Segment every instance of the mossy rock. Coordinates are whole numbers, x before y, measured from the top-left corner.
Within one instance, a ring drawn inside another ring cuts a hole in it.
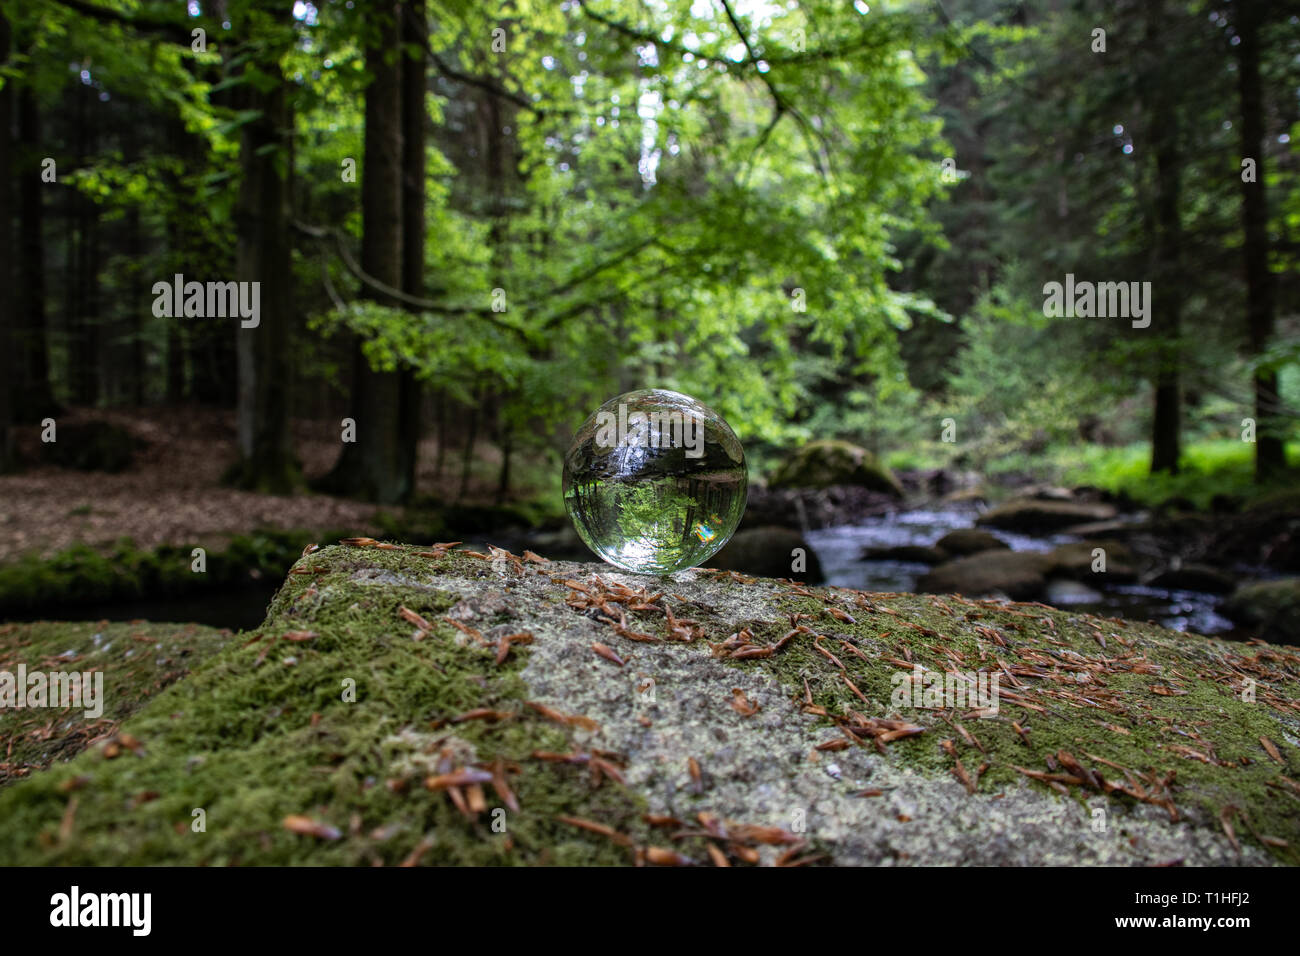
[[[1007,550],[993,550],[981,552],[947,562],[934,568],[917,582],[917,589],[924,593],[958,593],[971,596],[1003,594],[1014,599],[1033,599],[1043,594],[1047,577],[1053,571],[1054,563],[1047,554],[1039,552],[1018,552]]]
[[[1237,585],[1237,580],[1231,574],[1207,565],[1195,563],[1185,563],[1175,567],[1168,568],[1155,575],[1148,583],[1153,586],[1175,590],[1184,590],[1220,594],[1227,594],[1233,592]]]
[[[1300,861],[1299,750],[1300,654],[1282,647],[1238,644],[1031,605],[821,588],[700,568],[664,579],[621,573],[605,565],[525,562],[503,553],[473,554],[427,547],[377,547],[364,542],[314,551],[297,562],[258,631],[237,636],[122,723],[115,738],[0,790],[0,858],[11,864],[576,864],[801,862],[808,864],[1295,864]],[[1006,674],[994,707],[902,694],[908,677],[951,670]]]
[[[773,489],[796,488],[818,489],[840,485],[857,486],[903,498],[904,491],[896,476],[871,453],[865,449],[842,440],[819,440],[804,445],[788,457],[778,468],[768,484]]]
[[[70,422],[57,426],[56,441],[42,444],[41,449],[46,460],[62,467],[85,471],[120,472],[130,467],[139,443],[131,433],[122,427],[103,421]]]
[[[1129,547],[1122,542],[1111,540],[1086,540],[1061,545],[1051,551],[1049,556],[1053,563],[1052,574],[1097,586],[1109,582],[1121,583],[1135,581],[1138,576],[1135,564],[1135,556]],[[1100,557],[1104,558],[1104,571],[1093,571]],[[1100,556],[1095,553],[1099,549],[1105,553]]]
[[[112,546],[97,549],[80,543],[46,558],[32,552],[0,565],[0,615],[40,613],[52,608],[120,600],[198,593],[242,585],[252,580],[278,580],[311,542],[337,536],[338,531],[261,529],[222,541],[194,542],[207,545],[206,572],[197,574],[193,569],[193,546],[164,545],[148,550],[137,548],[132,540],[125,537]]]
[[[1232,619],[1253,627],[1263,639],[1293,644],[1300,643],[1300,578],[1292,577],[1242,584],[1223,605],[1223,612]]]
[[[764,576],[787,576],[805,583],[816,584],[824,580],[822,569],[815,553],[799,531],[779,526],[761,526],[753,528],[740,528],[722,549],[706,563],[710,567]],[[792,570],[801,553],[804,570]]]
[[[8,706],[0,707],[0,739],[8,742],[0,765],[0,787],[75,756],[94,741],[111,737],[123,720],[136,712],[157,692],[188,675],[191,669],[224,647],[231,638],[231,631],[192,624],[161,624],[142,621],[128,622],[40,622],[0,624],[0,672],[16,674],[21,663],[29,671],[100,672],[104,674],[104,698],[93,702],[100,713],[87,719],[86,711],[46,711]]]
[[[986,551],[1008,549],[1010,546],[992,533],[978,528],[953,529],[936,542],[935,547],[950,555],[959,557]]]
[[[1071,527],[1113,519],[1117,514],[1116,508],[1110,504],[1030,498],[1017,498],[988,510],[977,519],[978,525],[1031,534],[1049,534]]]

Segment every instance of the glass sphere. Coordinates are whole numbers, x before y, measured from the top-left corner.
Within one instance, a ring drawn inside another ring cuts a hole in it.
[[[747,469],[742,446],[733,431],[714,410],[687,395],[663,389],[646,389],[624,393],[602,404],[578,430],[564,460],[563,491],[566,508],[583,542],[605,561],[630,572],[664,574],[697,566],[716,553],[731,538],[743,515],[747,497]]]

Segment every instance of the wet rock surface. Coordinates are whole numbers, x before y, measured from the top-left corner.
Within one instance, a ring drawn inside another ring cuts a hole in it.
[[[717,554],[706,563],[709,567],[764,576],[783,576],[811,584],[818,584],[824,580],[817,556],[801,533],[793,529],[776,526],[760,526],[741,528]]]
[[[1105,521],[1116,517],[1117,509],[1110,504],[1071,500],[1053,500],[1038,498],[1017,498],[994,507],[982,514],[977,523],[984,526],[1028,533],[1048,533],[1091,522]]]

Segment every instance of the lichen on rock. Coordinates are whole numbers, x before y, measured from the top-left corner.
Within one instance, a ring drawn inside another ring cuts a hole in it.
[[[308,553],[295,565],[258,631],[237,638],[122,724],[140,747],[110,757],[99,747],[0,792],[0,855],[23,863],[465,863],[1152,864],[1296,863],[1300,842],[1297,731],[1300,654],[1264,644],[1241,645],[1046,608],[945,596],[876,594],[698,569],[663,579],[515,555],[384,545],[364,539]],[[945,673],[999,675],[997,706],[898,695],[913,676]]]

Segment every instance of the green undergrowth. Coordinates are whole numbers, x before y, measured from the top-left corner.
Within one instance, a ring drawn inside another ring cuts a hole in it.
[[[1207,509],[1217,496],[1227,496],[1236,500],[1248,502],[1277,491],[1293,488],[1300,470],[1300,443],[1288,443],[1286,457],[1291,470],[1271,484],[1258,485],[1254,476],[1254,444],[1236,439],[1220,439],[1189,443],[1183,450],[1178,474],[1150,473],[1150,446],[1144,443],[1119,447],[1085,445],[1062,451],[1056,460],[1062,480],[1068,483],[1092,485],[1123,495],[1144,505],[1158,505],[1174,498],[1189,501],[1200,509]]]
[[[1300,779],[1296,701],[1300,699],[1300,656],[1286,648],[1205,641],[1152,626],[1074,614],[1037,605],[979,603],[952,596],[872,594],[857,601],[854,591],[818,588],[813,597],[791,594],[779,603],[783,613],[811,615],[803,622],[825,637],[820,643],[844,665],[843,673],[805,637],[798,637],[772,658],[733,662],[739,668],[761,668],[782,682],[794,697],[811,693],[813,703],[838,716],[854,710],[868,717],[897,717],[924,726],[926,732],[887,744],[887,758],[928,774],[954,774],[956,760],[939,743],[949,739],[970,778],[987,762],[976,792],[991,794],[1023,783],[1046,790],[1049,786],[1016,770],[1068,773],[1056,756],[1062,750],[1109,781],[1127,785],[1125,774],[1102,760],[1142,775],[1175,773],[1168,792],[1180,819],[1220,829],[1225,808],[1237,839],[1263,846],[1281,862],[1300,864],[1300,790],[1287,782]],[[1030,666],[1046,676],[1017,676],[1019,687],[1000,675],[998,714],[980,717],[973,706],[929,709],[895,705],[895,674],[906,673],[909,660],[941,674],[951,668],[967,673]],[[756,643],[774,643],[790,630],[790,620],[750,621]],[[1095,804],[1099,790],[1074,785],[1069,796]],[[1263,701],[1267,695],[1291,709],[1284,722]],[[1242,700],[1245,676],[1257,680],[1255,702]],[[838,621],[825,610],[830,605],[848,613],[855,622]],[[1107,798],[1133,807],[1136,798],[1112,791]],[[964,726],[984,752],[967,740],[946,718]],[[1266,737],[1281,754],[1280,766],[1260,740]],[[1024,655],[1044,654],[1050,663],[1029,663]],[[1285,847],[1260,843],[1257,836],[1287,841]],[[1131,665],[1155,665],[1159,672],[1133,672]],[[840,734],[826,717],[827,741]],[[1015,694],[1042,713],[1008,699]]]
[[[594,784],[587,766],[534,759],[532,752],[574,750],[570,730],[522,706],[527,691],[520,675],[529,649],[517,644],[499,666],[493,648],[457,643],[458,632],[439,620],[456,599],[442,590],[385,580],[385,567],[436,582],[433,573],[470,557],[420,558],[409,552],[328,548],[304,558],[275,599],[260,631],[236,636],[231,645],[155,698],[121,727],[136,749],[123,745],[115,757],[100,746],[0,792],[0,859],[17,864],[397,864],[411,858],[425,864],[610,864],[630,862],[628,848],[555,819],[561,814],[598,819],[645,843],[642,802],[609,778]],[[488,783],[486,812],[466,818],[446,793],[422,786],[446,747],[464,765],[502,762],[520,809],[514,813]],[[404,607],[436,624],[421,641],[398,610]],[[447,721],[479,707],[510,713],[502,720]],[[291,831],[287,817],[307,817],[318,835]],[[345,701],[348,686],[355,686],[355,702]]]
[[[79,622],[43,622],[0,624],[0,670],[15,676],[21,663],[29,673],[54,671],[103,674],[103,699],[91,701],[91,710],[102,711],[97,718],[86,718],[86,707],[40,709],[0,708],[0,788],[79,753],[93,740],[113,734],[120,722],[140,709],[151,697],[187,675],[195,667],[227,645],[231,632],[194,624]]]
[[[373,516],[374,529],[258,529],[246,534],[207,536],[190,544],[140,548],[128,537],[106,546],[76,545],[46,557],[32,551],[0,565],[0,616],[34,613],[69,605],[179,596],[235,587],[257,580],[280,581],[308,544],[374,532],[388,539],[424,543],[490,532],[507,527],[539,527],[563,517],[563,512],[535,501],[498,505],[467,505],[442,503],[426,498],[405,509],[379,509]],[[193,571],[193,548],[202,546],[206,551],[204,572]]]

